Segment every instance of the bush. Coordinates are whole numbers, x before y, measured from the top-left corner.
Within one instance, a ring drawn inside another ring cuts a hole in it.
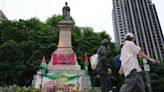
[[[0,92],[41,92],[41,90],[40,89],[36,89],[29,87],[20,87],[16,85],[11,85],[13,86],[5,87],[0,87]]]

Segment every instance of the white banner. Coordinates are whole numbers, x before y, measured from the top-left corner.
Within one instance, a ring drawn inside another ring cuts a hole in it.
[[[57,72],[59,73],[50,73],[46,75],[48,76],[43,77],[42,86],[42,88],[43,92],[47,92],[51,91],[54,92],[61,91],[66,92],[64,91],[68,92],[72,92],[74,91],[79,92],[81,90],[82,86],[82,74],[68,74],[61,72]]]

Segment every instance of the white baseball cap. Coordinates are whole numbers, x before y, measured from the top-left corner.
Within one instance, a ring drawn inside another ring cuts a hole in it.
[[[134,38],[134,34],[132,33],[127,33],[125,36],[125,38],[130,37],[130,38]]]

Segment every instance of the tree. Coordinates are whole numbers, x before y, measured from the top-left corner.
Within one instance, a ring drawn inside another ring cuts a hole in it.
[[[46,54],[49,59],[50,59],[52,52],[56,49],[58,38],[58,28],[53,28],[51,27],[47,24],[42,22],[36,18],[32,18],[28,20],[23,20],[21,19],[17,21],[13,21],[5,20],[2,21],[0,27],[0,53],[0,75],[1,73],[0,80],[0,85],[6,85],[17,84],[23,86],[23,85],[27,85],[27,81],[32,80],[34,74],[35,74],[39,67],[41,61],[41,57]],[[31,85],[29,82],[28,85],[30,84]]]
[[[152,65],[151,68],[151,77],[152,87],[154,92],[163,92],[164,88],[163,89],[164,81],[164,72],[163,74],[164,70],[164,63],[158,63],[160,64]]]
[[[0,44],[0,72],[1,76],[0,77],[0,85],[6,85],[17,84],[21,86],[25,85],[29,85],[30,83],[27,84],[27,81],[32,80],[33,76],[36,72],[40,66],[42,56],[45,55],[49,60],[46,61],[50,61],[51,56],[53,51],[57,48],[58,37],[59,33],[58,23],[61,19],[61,16],[57,16],[55,15],[47,19],[46,23],[41,22],[41,21],[36,18],[33,18],[26,20],[19,19],[18,21],[13,21],[5,20],[1,22],[0,29],[0,39],[1,37]],[[104,38],[106,38],[110,40],[111,47],[112,47],[109,51],[109,60],[111,64],[113,59],[112,57],[116,54],[115,51],[115,44],[111,42],[111,38],[110,37],[105,31],[103,32],[96,33],[89,29],[85,29],[82,33],[79,28],[77,26],[73,28],[72,35],[72,44],[73,48],[77,55],[77,60],[80,65],[81,65],[82,69],[84,68],[84,56],[87,51],[89,57],[95,53],[96,53],[97,49],[99,46],[100,41]],[[90,67],[90,72],[95,72],[91,70],[91,68]],[[4,73],[4,76],[1,75]]]

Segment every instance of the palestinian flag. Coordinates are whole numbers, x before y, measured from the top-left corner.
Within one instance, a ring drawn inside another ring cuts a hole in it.
[[[41,65],[40,66],[43,70],[43,76],[47,75],[46,74],[46,60],[45,56],[43,56]]]
[[[88,73],[88,67],[89,63],[88,62],[88,58],[87,53],[85,53],[84,62],[84,67],[86,76]]]

